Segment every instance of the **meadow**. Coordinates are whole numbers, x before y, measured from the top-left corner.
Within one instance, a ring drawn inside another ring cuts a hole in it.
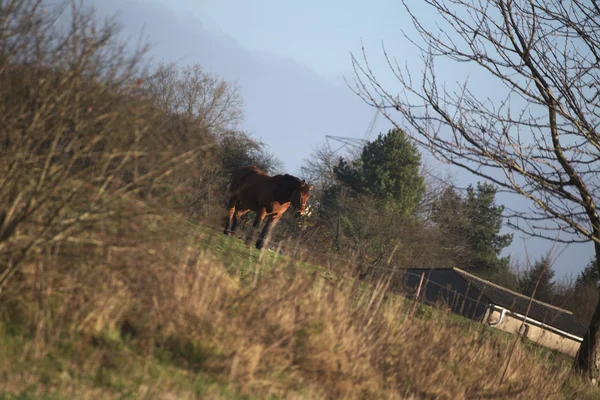
[[[28,278],[20,282],[19,296],[11,297],[10,312],[4,312],[1,326],[0,399],[132,398],[161,399],[212,398],[217,399],[286,398],[322,399],[521,398],[595,398],[599,395],[570,373],[570,359],[443,312],[422,306],[411,319],[411,302],[386,291],[389,279],[368,284],[343,274],[343,264],[335,268],[316,267],[308,259],[301,262],[273,252],[245,247],[240,239],[226,237],[211,228],[197,225],[175,217],[151,219],[146,226],[147,243],[93,255],[94,263],[79,264],[77,277],[70,268],[56,268],[57,259],[50,254],[27,267]],[[52,280],[54,290],[45,290],[42,281]]]

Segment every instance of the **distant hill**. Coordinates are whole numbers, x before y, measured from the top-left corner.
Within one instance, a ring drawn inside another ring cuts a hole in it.
[[[86,0],[87,4],[93,5],[97,10],[99,16],[109,16],[119,10],[119,20],[124,26],[124,35],[134,40],[133,45],[143,30],[148,39],[154,46],[149,54],[154,61],[176,62],[186,64],[197,62],[228,80],[237,80],[246,103],[244,128],[263,140],[290,171],[295,171],[316,145],[325,141],[325,135],[363,137],[375,110],[367,106],[346,87],[322,77],[304,65],[293,60],[262,52],[246,50],[232,38],[221,33],[211,33],[197,20],[176,15],[174,11],[163,5],[133,0]],[[387,124],[382,118],[379,125],[387,130]]]

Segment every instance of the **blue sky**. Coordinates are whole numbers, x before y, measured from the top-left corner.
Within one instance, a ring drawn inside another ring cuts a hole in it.
[[[362,36],[371,45],[384,37],[391,39],[398,33],[398,28],[409,23],[402,15],[399,1],[377,1],[367,2],[331,0],[326,2],[313,0],[305,1],[300,3],[269,0],[251,2],[240,0],[206,1],[175,0],[170,3],[173,8],[193,15],[205,23],[209,29],[219,29],[235,38],[244,46],[251,50],[265,51],[289,57],[303,63],[324,77],[340,76],[340,72],[349,71],[349,51],[359,49],[359,40]]]
[[[392,91],[399,88],[384,62],[381,47],[382,40],[389,53],[402,64],[406,62],[417,75],[422,65],[417,52],[402,36],[401,30],[414,37],[412,24],[399,0],[346,1],[334,0],[324,1],[308,0],[301,3],[270,0],[86,0],[97,8],[100,15],[110,15],[118,11],[127,35],[136,39],[142,28],[154,46],[150,54],[154,60],[187,64],[197,62],[228,80],[237,80],[247,104],[243,128],[267,144],[269,150],[284,162],[287,171],[294,173],[315,147],[325,143],[325,135],[362,137],[375,111],[363,103],[344,85],[343,76],[352,79],[350,52],[359,53],[364,42],[372,68],[380,75],[383,85]],[[504,94],[503,86],[491,80],[483,71],[440,64],[438,79],[449,83],[461,81],[468,76],[475,85],[476,94],[489,97]],[[575,274],[586,265],[592,254],[592,244],[567,246],[555,266],[558,276]],[[530,238],[525,240],[516,232],[513,244],[504,252],[519,260],[539,257],[553,245],[548,241]],[[462,186],[477,181],[474,177],[444,165],[440,168],[457,174],[457,183]],[[414,9],[422,21],[432,24],[436,18],[415,2]],[[391,125],[380,117],[374,134],[387,130]],[[499,201],[515,202],[515,198],[498,197]],[[431,157],[424,155],[428,163],[433,163]]]
[[[348,78],[352,77],[350,52],[361,53],[361,40],[371,57],[375,70],[382,72],[381,78],[390,88],[395,84],[383,62],[381,46],[383,40],[387,49],[403,63],[406,61],[415,66],[420,66],[419,54],[402,36],[402,31],[413,35],[414,29],[401,1],[397,0],[346,1],[336,0],[326,1],[308,0],[300,3],[271,0],[250,1],[240,0],[199,1],[191,0],[143,0],[147,2],[161,1],[172,9],[199,20],[212,32],[220,32],[235,38],[241,45],[250,50],[270,53],[287,57],[305,65],[321,76],[340,83],[344,75]],[[441,75],[446,81],[461,80],[468,73],[441,69]],[[430,18],[429,10],[415,2],[413,10],[418,15]],[[470,74],[477,74],[477,70],[470,70]]]

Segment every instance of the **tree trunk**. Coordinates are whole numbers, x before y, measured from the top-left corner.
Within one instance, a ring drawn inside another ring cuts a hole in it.
[[[600,299],[600,296],[588,328],[576,357],[575,362],[575,369],[588,377],[595,386],[600,382]],[[596,267],[600,272],[600,243],[594,242],[596,258]],[[596,234],[599,232],[593,232]]]

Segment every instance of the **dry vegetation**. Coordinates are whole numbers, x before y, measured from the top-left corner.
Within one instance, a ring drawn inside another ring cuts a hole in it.
[[[388,295],[389,278],[364,286],[340,273],[333,274],[271,254],[260,255],[234,239],[225,238],[181,221],[176,215],[189,212],[189,179],[200,185],[198,173],[188,178],[190,164],[199,171],[211,171],[210,144],[194,138],[203,129],[190,125],[194,117],[171,114],[140,89],[138,55],[127,57],[115,38],[115,26],[96,27],[91,16],[71,7],[70,30],[56,30],[54,10],[43,10],[35,0],[0,1],[0,132],[4,145],[0,158],[0,260],[0,399],[57,398],[350,398],[581,398],[594,395],[575,377],[569,375],[569,362],[518,344],[514,350],[506,337],[456,324],[444,313],[431,318],[407,318],[411,310],[401,298]]]
[[[412,309],[399,297],[386,297],[386,280],[374,286],[359,286],[357,281],[304,271],[282,259],[261,263],[261,273],[241,282],[231,260],[224,265],[211,253],[198,250],[198,243],[208,243],[200,236],[213,234],[179,223],[153,223],[154,217],[138,224],[147,231],[141,245],[84,258],[64,258],[48,252],[24,269],[29,273],[2,299],[9,312],[4,314],[2,337],[13,353],[0,366],[5,379],[0,382],[0,389],[15,394],[29,383],[38,385],[35,394],[55,391],[65,398],[96,398],[100,392],[106,398],[119,398],[128,392],[135,398],[239,397],[243,393],[261,398],[473,398],[491,397],[518,398],[562,398],[569,382],[569,364],[546,353],[538,355],[518,344],[511,359],[503,382],[499,382],[510,357],[511,341],[485,330],[478,333],[455,323],[444,313],[430,319],[406,318]],[[227,253],[236,252],[236,242],[229,239],[212,238],[209,247],[228,246]],[[173,243],[151,239],[172,237]]]

